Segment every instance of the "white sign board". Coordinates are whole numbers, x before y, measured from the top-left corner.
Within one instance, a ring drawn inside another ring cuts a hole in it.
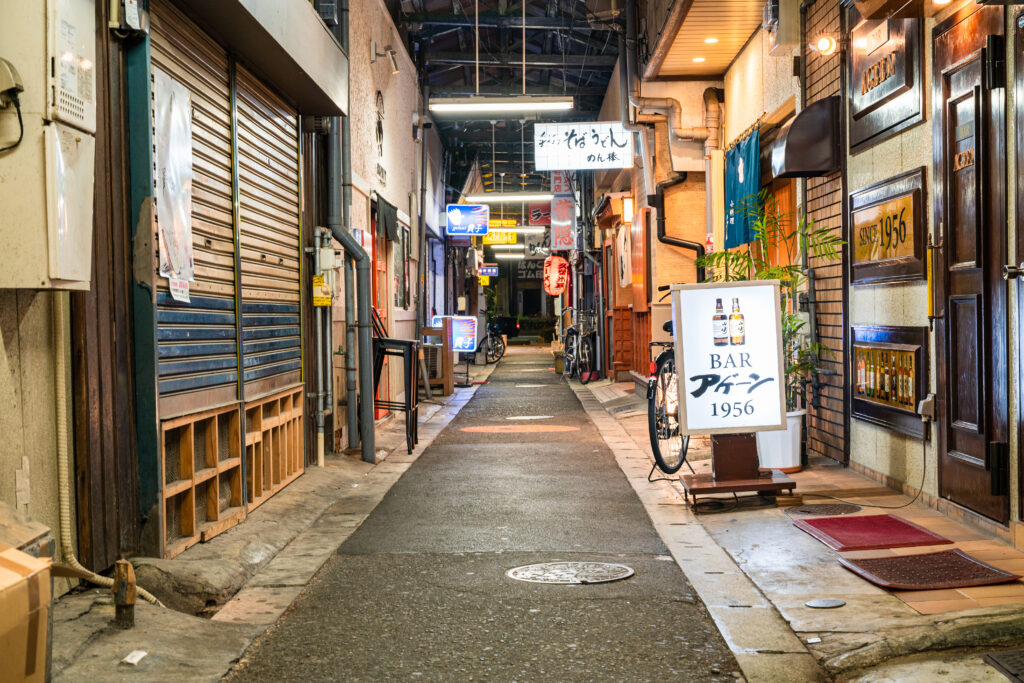
[[[534,153],[536,170],[601,169],[630,168],[634,165],[633,134],[625,130],[620,122],[538,123],[534,125]]]
[[[784,429],[786,425],[785,406],[785,382],[782,346],[780,296],[779,281],[760,281],[671,285],[676,364],[679,374],[679,421],[681,434],[708,434],[741,433]]]

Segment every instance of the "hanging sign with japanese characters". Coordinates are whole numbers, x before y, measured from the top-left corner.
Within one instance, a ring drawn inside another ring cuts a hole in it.
[[[569,175],[563,171],[553,171],[551,175],[551,186],[554,196],[551,202],[551,250],[571,250],[576,248],[576,202]]]
[[[633,167],[633,134],[625,130],[620,122],[573,122],[569,123],[538,123],[534,125],[534,149],[536,170],[581,169],[608,169]]]
[[[708,434],[741,433],[784,429],[786,425],[784,364],[782,350],[780,296],[779,281],[761,281],[672,285],[672,312],[676,341],[675,350],[678,381],[680,434]]]
[[[469,316],[452,316],[452,350],[458,352],[470,352],[475,351],[477,344],[477,318]]]
[[[499,274],[499,268],[497,264],[483,264],[479,270],[479,275],[485,277],[497,277]]]
[[[488,245],[510,245],[517,244],[518,240],[518,234],[514,232],[490,229],[487,234],[483,236],[483,244]]]
[[[543,283],[545,292],[551,296],[560,296],[564,291],[567,285],[570,272],[570,267],[568,261],[561,256],[551,255],[545,260],[543,268]]]

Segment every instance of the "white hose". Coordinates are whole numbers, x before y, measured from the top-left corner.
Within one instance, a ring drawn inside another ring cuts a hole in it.
[[[67,294],[62,292],[53,293],[55,352],[55,373],[59,514],[61,552],[64,563],[76,570],[88,574],[86,581],[108,588],[114,587],[114,579],[94,573],[81,565],[74,553],[71,537],[71,521],[66,398],[66,374],[64,322],[65,303]],[[137,587],[137,594],[148,602],[163,607],[164,605],[153,595],[141,587]]]

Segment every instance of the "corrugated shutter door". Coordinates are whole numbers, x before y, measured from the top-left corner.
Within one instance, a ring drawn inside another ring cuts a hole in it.
[[[237,107],[243,346],[245,399],[249,400],[298,383],[301,377],[300,300],[300,219],[298,118],[296,112],[240,66],[237,70]]]
[[[231,118],[228,56],[226,52],[170,3],[155,0],[150,4],[152,64],[189,88],[192,102],[193,186],[192,222],[195,281],[190,284],[191,304],[182,304],[171,299],[165,278],[158,278],[157,312],[159,360],[159,390],[162,419],[237,399],[237,360],[235,318],[234,238],[232,208]]]

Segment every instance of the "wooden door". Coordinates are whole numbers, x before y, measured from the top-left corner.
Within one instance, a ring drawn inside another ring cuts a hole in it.
[[[1004,161],[1005,139],[1004,89],[996,59],[1002,60],[1003,8],[969,6],[937,27],[934,32],[933,101],[935,177],[935,225],[942,248],[935,264],[936,299],[942,310],[937,330],[939,481],[940,495],[997,521],[1007,523],[1009,514],[1007,441],[1008,425],[1006,320],[1007,316],[1006,287],[1001,275],[1006,256]]]

